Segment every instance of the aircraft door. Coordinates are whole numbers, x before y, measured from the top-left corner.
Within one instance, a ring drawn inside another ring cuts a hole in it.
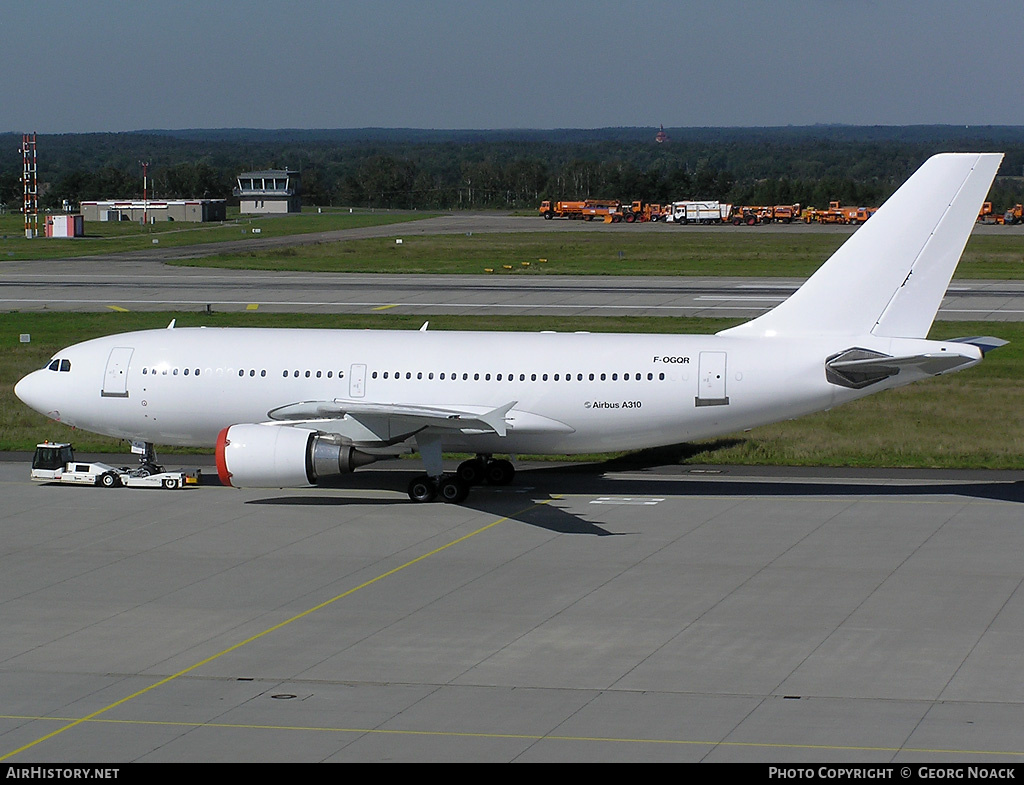
[[[702,406],[728,405],[729,401],[726,392],[727,353],[723,352],[714,352],[708,351],[699,353],[698,384],[698,390],[694,405]]]
[[[349,394],[350,398],[363,398],[365,395],[366,364],[352,364],[350,371],[350,389]]]
[[[125,398],[129,397],[127,386],[127,374],[131,357],[134,350],[129,347],[115,347],[111,351],[106,365],[101,392],[101,397],[118,397]]]

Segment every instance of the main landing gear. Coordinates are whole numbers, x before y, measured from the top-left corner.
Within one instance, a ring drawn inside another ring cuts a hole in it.
[[[429,502],[439,497],[444,501],[450,503],[460,503],[468,497],[470,487],[465,482],[456,476],[445,476],[434,478],[427,475],[422,475],[413,479],[408,486],[408,492],[410,499],[416,502]]]
[[[430,472],[432,461],[426,460],[428,473],[414,478],[407,487],[410,499],[416,502],[429,502],[439,497],[443,501],[449,503],[461,503],[467,498],[471,486],[486,482],[493,485],[508,485],[515,476],[515,468],[510,461],[503,459],[494,459],[488,455],[480,455],[461,464],[453,475],[446,475]]]
[[[502,459],[494,459],[490,456],[479,455],[475,458],[465,461],[457,469],[456,476],[470,485],[476,485],[485,482],[494,485],[508,485],[515,476],[515,468],[510,461]]]

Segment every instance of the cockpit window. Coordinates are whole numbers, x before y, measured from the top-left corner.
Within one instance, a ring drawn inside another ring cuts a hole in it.
[[[53,359],[46,367],[47,369],[52,371],[69,372],[71,369],[71,365],[70,360],[64,359]]]
[[[58,359],[54,359],[48,364],[47,368],[52,371],[58,371],[60,362]]]
[[[70,372],[71,366],[70,360],[62,359],[60,362],[60,372]]]

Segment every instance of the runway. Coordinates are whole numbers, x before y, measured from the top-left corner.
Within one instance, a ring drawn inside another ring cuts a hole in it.
[[[151,272],[79,272],[71,276],[6,272],[0,275],[0,308],[12,311],[241,311],[325,313],[391,313],[429,316],[439,314],[589,316],[692,316],[749,318],[768,311],[791,294],[802,282],[796,279],[569,276],[505,279],[482,276],[429,276],[237,272],[160,266]],[[940,320],[1021,321],[1024,317],[1024,281],[954,281],[937,315]]]
[[[716,467],[527,465],[513,487],[476,489],[469,506],[410,505],[401,489],[415,468],[401,462],[353,476],[347,489],[240,491],[208,485],[176,492],[31,485],[26,462],[0,462],[5,537],[1,555],[0,756],[9,763],[215,761],[503,761],[1017,762],[1024,758],[1023,595],[1024,487],[1013,473],[745,469]]]
[[[0,265],[0,309],[11,311],[194,311],[198,310],[330,313],[391,313],[429,316],[440,314],[590,316],[689,316],[750,318],[770,310],[797,289],[802,279],[765,278],[586,276],[424,276],[242,271],[167,266],[165,261],[214,253],[343,239],[441,233],[529,231],[677,232],[707,231],[706,227],[592,225],[576,221],[546,221],[530,217],[467,214],[443,216],[409,223],[289,237],[241,240],[230,243],[150,250],[102,257],[28,262],[7,261]],[[937,316],[942,320],[1018,321],[1024,318],[1024,281],[953,281]],[[776,233],[813,231],[850,234],[852,227],[791,225],[756,226],[752,231]],[[979,226],[978,233],[1024,234],[1024,227]],[[751,228],[721,227],[720,231],[747,231]]]

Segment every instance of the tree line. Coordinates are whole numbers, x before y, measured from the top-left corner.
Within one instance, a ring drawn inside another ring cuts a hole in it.
[[[827,127],[750,129],[669,129],[670,142],[656,144],[653,129],[613,129],[549,131],[428,131],[384,129],[329,131],[264,131],[239,129],[38,136],[38,173],[42,207],[56,209],[65,201],[142,197],[142,160],[148,163],[150,198],[229,198],[238,173],[251,169],[289,168],[301,171],[303,202],[308,205],[417,209],[533,209],[544,199],[614,198],[662,203],[684,199],[715,199],[736,204],[794,204],[822,206],[834,198],[851,205],[878,206],[928,155],[945,150],[1005,151],[1001,176],[990,195],[997,211],[1024,200],[1024,127],[955,128],[951,127],[867,128]],[[0,201],[17,211],[22,201],[20,135],[0,133]]]

